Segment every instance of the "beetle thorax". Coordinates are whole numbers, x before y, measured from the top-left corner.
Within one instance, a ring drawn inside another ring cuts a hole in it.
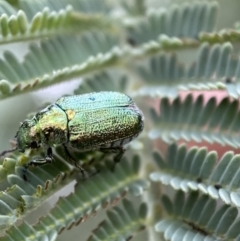
[[[36,115],[36,119],[38,120],[38,127],[37,132],[39,131],[41,139],[41,143],[44,145],[49,146],[59,145],[68,142],[68,121],[66,113],[58,106],[53,104],[47,107]],[[33,130],[33,134],[35,134],[35,130]]]
[[[24,152],[25,149],[30,148],[38,148],[41,142],[39,132],[37,121],[34,117],[33,119],[29,120],[25,120],[21,125],[15,137],[17,141],[18,150],[22,152]]]

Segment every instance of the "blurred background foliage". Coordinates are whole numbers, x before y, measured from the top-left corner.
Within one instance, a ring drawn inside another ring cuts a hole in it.
[[[60,147],[54,148],[54,164],[28,169],[28,183],[22,179],[22,167],[35,157],[44,155],[44,150],[34,151],[28,150],[24,155],[16,152],[0,159],[0,240],[131,240],[203,240],[240,240],[239,222],[240,186],[239,126],[240,64],[239,52],[240,30],[240,2],[236,0],[223,1],[163,0],[60,0],[0,0],[0,152],[9,149],[21,121],[32,116],[40,109],[64,95],[80,94],[98,91],[119,91],[130,95],[143,111],[145,118],[145,129],[138,139],[129,145],[123,159],[112,172],[111,167],[113,155],[102,156],[100,152],[72,153],[89,173],[100,172],[85,180],[66,159]]]

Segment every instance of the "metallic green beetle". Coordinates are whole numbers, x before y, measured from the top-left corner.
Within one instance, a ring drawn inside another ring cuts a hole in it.
[[[23,152],[28,148],[36,149],[42,146],[47,150],[46,157],[42,159],[32,160],[25,166],[23,177],[26,181],[26,170],[31,165],[35,166],[53,162],[52,151],[52,147],[58,145],[63,145],[66,154],[74,161],[75,166],[79,168],[82,172],[84,171],[70,155],[69,149],[72,148],[82,151],[98,150],[105,152],[118,152],[117,160],[119,161],[124,152],[123,146],[136,138],[143,129],[144,125],[143,119],[143,114],[130,97],[124,94],[116,92],[96,92],[87,94],[63,97],[36,114],[31,120],[25,120],[21,125],[15,137],[17,144],[16,148],[3,152],[0,156],[12,151],[17,150]]]

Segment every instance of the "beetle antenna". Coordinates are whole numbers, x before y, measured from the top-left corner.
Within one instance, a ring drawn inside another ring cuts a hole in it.
[[[4,152],[0,153],[0,157],[4,156],[6,153],[10,153],[18,149],[17,148],[16,146],[14,149],[3,151]]]

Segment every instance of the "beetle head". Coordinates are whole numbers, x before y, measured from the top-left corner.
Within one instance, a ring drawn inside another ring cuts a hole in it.
[[[40,140],[37,129],[37,120],[34,118],[30,120],[25,120],[21,125],[15,137],[15,138],[17,142],[17,147],[18,151],[23,152],[26,150],[24,149],[30,148],[35,149],[40,147]]]

